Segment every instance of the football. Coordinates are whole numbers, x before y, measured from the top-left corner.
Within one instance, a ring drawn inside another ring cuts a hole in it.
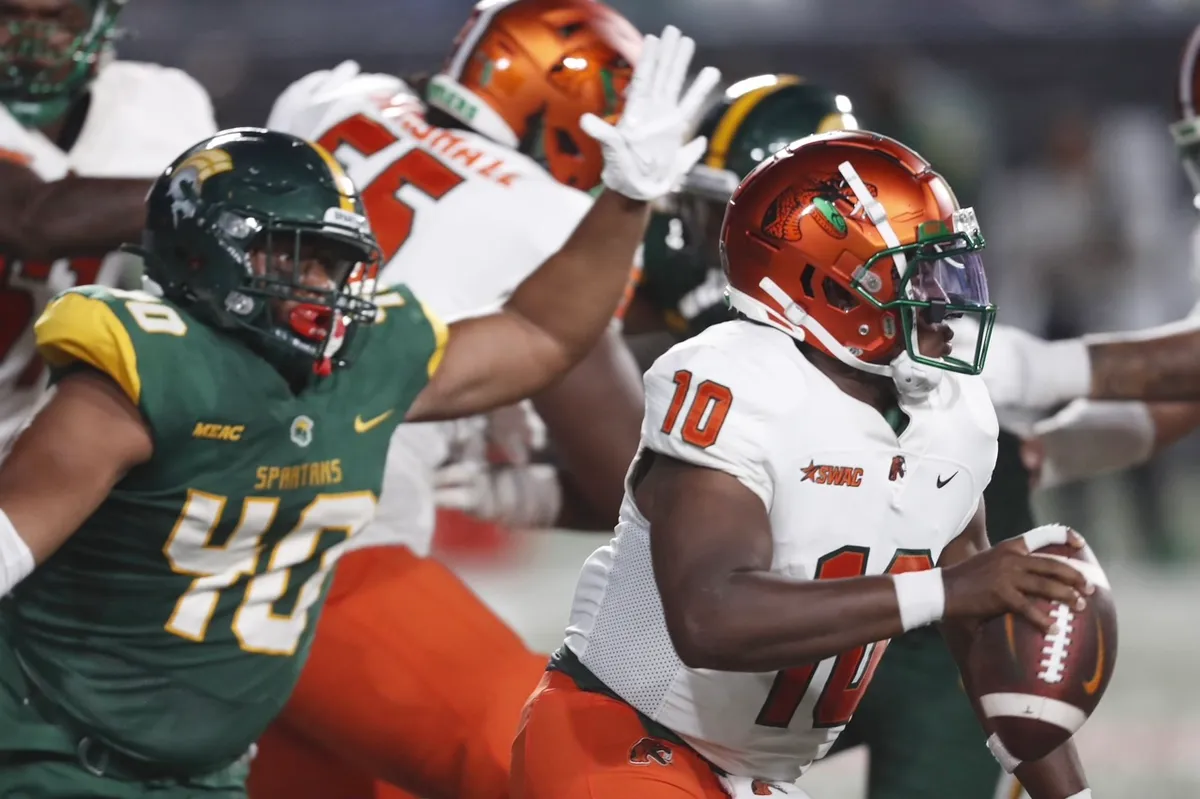
[[[1044,601],[1040,604],[1056,622],[1057,631],[1045,634],[1022,617],[1011,613],[985,621],[971,655],[968,668],[980,702],[998,737],[1011,754],[1022,761],[1037,760],[1052,752],[1079,729],[1098,705],[1112,677],[1117,652],[1117,617],[1108,579],[1089,546],[1078,549],[1065,544],[1041,547],[1034,554],[1060,559],[1081,570],[1095,587],[1085,609],[1077,612],[1066,604]]]

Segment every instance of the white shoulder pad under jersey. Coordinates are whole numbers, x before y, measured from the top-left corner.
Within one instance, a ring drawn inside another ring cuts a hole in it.
[[[360,97],[352,94],[316,114],[306,114],[289,99],[287,113],[274,114],[279,123],[295,125],[287,131],[320,142],[344,165],[361,192],[384,257],[383,283],[407,283],[441,318],[449,320],[495,309],[530,274],[565,242],[592,204],[589,195],[556,182],[536,161],[471,131],[443,129],[428,123],[416,98],[402,94],[384,100],[378,92],[363,92]]]
[[[158,175],[185,150],[218,131],[211,102],[204,88],[194,79],[178,69],[140,62],[116,61],[102,68],[92,87],[92,103],[79,138],[69,154],[70,168],[82,177],[151,178]]]
[[[776,331],[741,320],[716,325],[693,338],[679,344],[657,359],[644,376],[645,412],[642,429],[642,446],[684,461],[731,474],[761,498],[769,510],[775,492],[770,447],[773,426],[792,408],[802,403],[805,392],[802,378],[787,361],[799,357],[792,340]]]
[[[354,113],[389,103],[398,104],[397,95],[401,95],[419,104],[419,99],[413,90],[399,77],[384,74],[360,73],[354,62],[344,62],[333,69],[314,71],[293,82],[276,98],[265,125],[270,129],[286,132],[308,139],[316,139],[334,123]]]

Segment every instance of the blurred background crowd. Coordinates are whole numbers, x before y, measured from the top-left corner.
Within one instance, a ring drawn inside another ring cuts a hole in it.
[[[1001,321],[1047,337],[1150,326],[1182,317],[1197,299],[1192,233],[1197,221],[1166,127],[1174,118],[1179,53],[1200,15],[1198,0],[607,0],[645,32],[676,22],[700,43],[699,63],[717,64],[730,78],[762,72],[796,72],[851,96],[861,125],[896,136],[917,149],[951,180],[964,204],[977,206],[989,245],[985,261]],[[1200,797],[1200,698],[1187,689],[1200,642],[1194,611],[1200,603],[1200,440],[1191,440],[1139,471],[1042,493],[1036,500],[1044,520],[1059,519],[1085,532],[1116,579],[1122,618],[1122,665],[1102,710],[1081,734],[1101,797]],[[203,0],[160,0],[131,4],[122,21],[128,32],[121,55],[182,67],[212,93],[221,125],[262,124],[277,93],[302,74],[354,57],[366,70],[413,75],[439,64],[473,0]],[[473,584],[536,646],[549,649],[558,641],[577,568],[598,539],[564,532],[531,534],[479,551],[449,553]],[[817,767],[808,789],[830,799],[861,796],[861,761],[852,756]]]

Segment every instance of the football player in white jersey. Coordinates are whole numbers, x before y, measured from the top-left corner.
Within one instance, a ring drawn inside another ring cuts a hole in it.
[[[217,130],[206,91],[184,72],[152,64],[113,60],[111,37],[124,0],[3,0],[0,4],[0,452],[31,413],[46,386],[41,360],[36,356],[32,325],[51,296],[73,285],[117,280],[124,259],[110,255],[121,243],[138,241],[144,218],[144,199],[152,180],[185,148]]]
[[[720,239],[732,304],[741,318],[712,327],[664,354],[645,375],[646,407],[641,449],[630,468],[617,536],[588,560],[581,574],[564,645],[529,703],[513,751],[511,795],[517,799],[756,796],[799,791],[789,784],[828,749],[852,714],[890,637],[938,621],[959,664],[969,655],[975,620],[1006,612],[1018,612],[1045,630],[1052,622],[1029,600],[1044,596],[1082,607],[1089,589],[1078,572],[1027,554],[1050,537],[1079,544],[1078,536],[1055,524],[988,550],[981,495],[994,467],[998,424],[979,374],[986,346],[952,357],[947,317],[974,315],[986,331],[994,321],[979,253],[982,242],[973,210],[959,208],[950,187],[917,154],[890,138],[854,131],[822,134],[793,143],[752,172],[730,200]],[[1091,796],[1070,742],[1040,762],[1021,764],[1016,771],[1036,799]]]
[[[612,119],[619,114],[643,38],[625,19],[595,0],[492,0],[479,4],[443,70],[429,81],[430,114],[395,77],[358,74],[353,63],[301,79],[278,99],[268,124],[316,140],[341,161],[359,186],[387,262],[380,281],[408,283],[436,313],[454,319],[495,308],[550,253],[561,245],[593,202],[586,192],[600,181],[600,150],[579,124],[584,113]],[[511,738],[525,699],[545,668],[546,656],[531,652],[452,572],[426,556],[433,527],[433,469],[452,447],[442,426],[401,426],[392,441],[379,514],[360,539],[365,546],[342,560],[306,670],[284,714],[263,740],[252,768],[251,793],[257,797],[401,795],[393,788],[371,785],[375,776],[425,797],[497,797],[505,795]],[[642,408],[636,368],[616,331],[558,385],[534,398],[566,468],[574,473],[600,518],[611,519],[620,503],[622,476],[636,446]],[[582,524],[544,511],[532,524]],[[712,88],[712,73],[701,73],[693,90],[705,97]]]

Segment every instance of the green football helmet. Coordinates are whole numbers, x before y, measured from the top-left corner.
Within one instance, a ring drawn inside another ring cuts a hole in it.
[[[381,255],[353,183],[332,156],[321,147],[285,133],[255,128],[225,130],[185,151],[156,181],[147,196],[147,215],[141,248],[130,248],[142,255],[149,285],[211,326],[237,334],[285,375],[327,374],[336,366],[344,366],[352,332],[375,319],[374,290]]]
[[[28,127],[39,128],[63,116],[77,97],[88,87],[102,58],[109,54],[117,18],[127,0],[69,0],[52,19],[32,11],[22,13],[20,3],[6,4],[0,14],[0,101],[19,122]]]
[[[730,86],[704,116],[697,132],[709,138],[706,157],[688,175],[681,190],[668,200],[652,218],[644,243],[644,276],[640,293],[663,317],[674,332],[690,336],[715,323],[731,318],[724,299],[725,280],[718,254],[719,232],[727,201],[743,178],[765,159],[793,141],[817,133],[858,127],[849,98],[792,75],[770,74],[747,78]]]

